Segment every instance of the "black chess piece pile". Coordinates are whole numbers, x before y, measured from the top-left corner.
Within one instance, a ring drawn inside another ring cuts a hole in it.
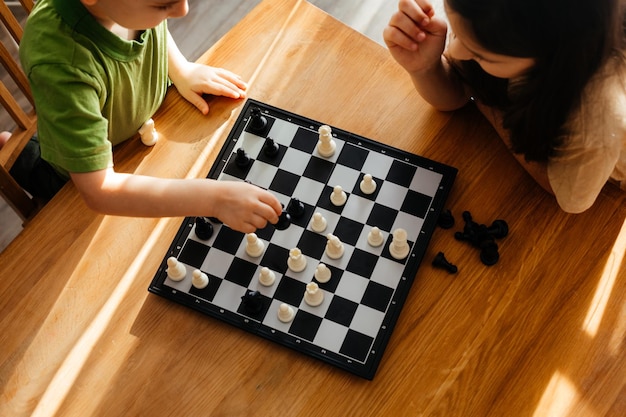
[[[454,236],[458,241],[465,241],[480,249],[480,258],[482,263],[488,266],[495,265],[499,259],[499,254],[498,245],[495,240],[507,237],[509,231],[507,222],[500,219],[496,220],[489,226],[475,222],[472,218],[470,211],[465,211],[462,215],[465,222],[464,228],[462,232],[456,232]]]

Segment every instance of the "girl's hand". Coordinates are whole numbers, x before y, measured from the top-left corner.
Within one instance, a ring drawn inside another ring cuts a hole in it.
[[[388,25],[383,32],[383,38],[393,57],[401,66],[410,73],[424,71],[440,63],[445,46],[447,31],[447,25],[445,21],[434,17],[434,10],[427,0],[400,0],[398,6],[399,10],[391,17]]]
[[[175,87],[184,98],[195,106],[198,110],[204,114],[209,113],[209,105],[203,97],[203,94],[208,94],[228,97],[235,99],[245,98],[246,95],[247,85],[239,76],[225,69],[213,67],[191,62],[186,62],[181,70],[180,76],[175,83]]]

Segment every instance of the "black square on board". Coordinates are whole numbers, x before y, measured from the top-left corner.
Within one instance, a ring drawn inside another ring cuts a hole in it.
[[[306,153],[312,154],[316,147],[319,139],[319,135],[317,132],[306,129],[299,127],[294,137],[290,146],[294,148],[302,151]]]
[[[339,352],[347,356],[355,359],[360,362],[365,362],[371,350],[374,339],[366,335],[357,332],[351,329],[349,329]]]
[[[189,293],[207,301],[212,302],[222,282],[221,278],[208,274],[209,282],[205,288],[201,289],[192,286]]]
[[[208,253],[210,248],[203,244],[193,240],[188,239],[185,244],[181,252],[178,257],[179,261],[191,266],[195,268],[200,268],[204,260]]]
[[[358,275],[366,278],[370,278],[378,260],[378,256],[368,252],[362,250],[358,248],[355,248],[346,268],[350,272],[352,272]]]
[[[373,281],[370,281],[367,287],[363,297],[360,304],[362,304],[382,312],[386,312],[388,306],[390,302],[393,295],[394,290],[393,289]]]
[[[224,279],[237,284],[243,287],[247,288],[254,277],[257,269],[257,265],[236,257],[235,257],[232,262],[228,270]]]
[[[213,247],[221,250],[230,254],[235,254],[239,247],[244,236],[244,234],[242,233],[223,226],[220,229],[217,235],[213,244]]]
[[[291,196],[296,188],[297,185],[300,179],[300,176],[284,170],[278,169],[271,184],[270,183],[269,189],[277,192],[287,196]]]
[[[353,246],[357,243],[358,240],[363,228],[363,224],[354,220],[345,217],[341,217],[339,220],[333,233],[335,235],[343,242]]]
[[[324,318],[340,324],[346,327],[349,327],[356,312],[358,305],[357,303],[336,295],[334,295],[328,310]]]
[[[360,148],[346,142],[337,160],[337,164],[340,164],[354,169],[355,170],[360,171],[364,165],[368,155],[369,151],[363,148]]]
[[[306,283],[294,279],[287,276],[283,276],[277,287],[273,298],[293,306],[299,306],[306,290]]]
[[[334,167],[334,163],[328,160],[323,159],[313,156],[312,155],[303,174],[303,176],[314,180],[323,183],[327,183],[330,177]]]
[[[311,342],[313,341],[322,321],[322,318],[302,310],[298,310],[296,314],[289,330],[289,333]]]
[[[375,226],[384,231],[389,232],[393,226],[394,223],[397,216],[397,211],[386,206],[376,203],[375,202],[366,223],[371,226]]]
[[[304,230],[300,239],[297,246],[302,252],[304,254],[313,258],[320,259],[324,253],[327,241],[328,240],[326,236],[308,230]]]
[[[410,185],[417,169],[417,167],[403,162],[398,160],[394,160],[391,166],[387,175],[386,180],[405,187],[411,186]]]
[[[268,268],[271,270],[284,274],[288,268],[287,264],[287,260],[289,257],[289,249],[279,246],[270,242],[267,247],[263,256],[261,260],[260,265]]]
[[[403,203],[401,207],[401,211],[402,211],[421,218],[425,218],[431,203],[431,197],[417,192],[412,190],[408,190],[407,194]]]

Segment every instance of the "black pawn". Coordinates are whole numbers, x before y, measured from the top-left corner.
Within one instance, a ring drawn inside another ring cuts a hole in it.
[[[449,229],[453,227],[455,223],[455,220],[451,212],[451,210],[447,209],[443,211],[442,211],[438,219],[438,226],[444,229]]]
[[[288,228],[291,224],[291,215],[285,210],[283,210],[280,216],[278,222],[273,226],[278,230],[284,230]]]
[[[492,225],[487,228],[487,233],[494,237],[494,238],[499,239],[506,237],[508,234],[509,229],[506,221],[499,219],[493,222]]]
[[[260,132],[264,131],[268,123],[266,117],[262,115],[260,108],[256,107],[251,109],[251,119],[249,125],[250,131]]]
[[[447,270],[448,272],[452,274],[457,273],[458,269],[455,265],[451,264],[445,257],[444,253],[439,251],[433,260],[432,263],[433,266]]]
[[[480,259],[483,264],[487,266],[492,266],[496,264],[499,260],[499,256],[498,245],[493,241],[486,241],[481,246]]]
[[[274,157],[278,154],[280,150],[280,146],[271,138],[267,138],[265,142],[263,150],[265,155],[269,157]]]
[[[195,217],[195,233],[198,238],[202,240],[206,240],[210,239],[214,231],[213,226],[210,221],[207,217]]]
[[[236,152],[235,163],[238,167],[244,168],[248,166],[251,162],[251,159],[243,148],[238,148]]]
[[[287,207],[287,211],[292,218],[300,218],[305,212],[305,207],[303,203],[297,198],[293,197],[290,201]]]
[[[245,295],[241,297],[244,310],[246,313],[253,315],[260,313],[263,307],[263,298],[259,291],[247,291]]]

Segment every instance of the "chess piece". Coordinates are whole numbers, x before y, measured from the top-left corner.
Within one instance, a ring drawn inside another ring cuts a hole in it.
[[[288,211],[284,210],[284,206],[283,205],[283,210],[279,218],[278,222],[274,225],[275,229],[280,230],[286,230],[291,224],[291,216],[288,212]]]
[[[210,239],[214,231],[213,226],[209,219],[206,217],[199,217],[201,216],[195,218],[195,233],[198,238],[202,240],[206,240]]]
[[[327,241],[326,248],[325,252],[328,257],[332,259],[338,259],[342,257],[344,252],[344,246],[338,237],[330,233],[327,236]]]
[[[373,178],[371,174],[365,174],[362,181],[360,183],[360,190],[365,194],[369,195],[374,193],[377,187],[377,185]]]
[[[320,283],[325,283],[329,281],[331,277],[331,272],[329,268],[323,263],[320,263],[316,268],[315,274],[314,275],[316,280]]]
[[[444,253],[439,251],[433,260],[431,264],[435,267],[441,268],[446,270],[450,273],[453,274],[457,272],[458,270],[457,266],[454,265],[449,262],[445,257]]]
[[[251,110],[251,116],[249,124],[249,129],[253,132],[262,132],[266,129],[268,122],[266,117],[262,115],[260,108],[254,106]]]
[[[323,232],[326,228],[327,226],[327,222],[326,220],[320,212],[319,212],[314,213],[314,214],[310,225],[312,230],[319,233]]]
[[[247,254],[251,257],[255,258],[261,256],[264,250],[265,246],[262,240],[258,238],[255,233],[250,233],[246,235],[246,245],[245,249]]]
[[[311,282],[306,285],[306,289],[304,297],[304,301],[309,305],[314,307],[319,305],[323,302],[324,298],[324,294],[322,290],[320,290],[318,284],[314,282]]]
[[[492,266],[496,264],[499,260],[499,255],[498,246],[496,242],[492,240],[488,240],[483,242],[480,248],[481,249],[480,254],[480,259],[483,264],[487,266]]]
[[[250,165],[251,161],[251,159],[243,148],[238,148],[236,152],[235,160],[235,164],[239,167],[241,168],[245,168]]]
[[[167,259],[167,265],[168,267],[166,271],[169,278],[173,281],[180,281],[184,279],[186,275],[186,268],[184,264],[178,261],[178,259],[172,256]]]
[[[449,229],[453,227],[455,223],[455,220],[452,214],[451,210],[447,209],[440,213],[438,220],[438,226],[444,229]]]
[[[288,266],[291,270],[295,272],[299,272],[303,271],[306,267],[307,262],[305,257],[299,248],[294,248],[289,251],[289,257],[287,261]]]
[[[294,197],[292,197],[287,207],[287,211],[293,219],[294,218],[300,218],[305,212],[305,208],[304,203],[301,202],[298,198]]]
[[[287,323],[293,320],[295,314],[293,308],[287,304],[285,303],[281,303],[278,310],[278,317],[281,322],[286,323]]]
[[[259,291],[247,291],[245,295],[241,297],[243,307],[246,313],[255,315],[261,312],[263,308],[263,297]]]
[[[319,136],[319,140],[317,144],[317,150],[320,155],[327,158],[332,156],[335,152],[336,148],[336,144],[332,137],[331,130],[330,126],[326,125],[322,125],[318,130]]]
[[[273,157],[277,155],[280,151],[280,147],[273,139],[268,137],[265,142],[263,149],[264,154],[269,157]]]
[[[138,131],[140,135],[142,143],[147,146],[153,146],[158,140],[159,135],[154,126],[154,122],[152,118],[150,118],[142,125]]]
[[[262,285],[267,286],[272,286],[275,281],[275,273],[268,268],[267,267],[263,267],[260,272],[259,275],[259,281]]]
[[[209,280],[208,276],[200,270],[198,269],[197,269],[193,271],[192,276],[192,284],[195,288],[200,289],[202,289],[208,286]]]
[[[340,185],[336,185],[333,189],[333,190],[330,196],[331,203],[336,206],[341,206],[345,204],[347,199],[347,196]]]
[[[405,229],[397,228],[393,233],[393,238],[391,244],[390,242],[389,251],[392,257],[399,260],[403,259],[407,257],[410,250],[407,240],[407,233]]]
[[[378,247],[384,243],[384,237],[381,230],[378,227],[374,226],[370,231],[367,238],[370,245],[374,247]]]

